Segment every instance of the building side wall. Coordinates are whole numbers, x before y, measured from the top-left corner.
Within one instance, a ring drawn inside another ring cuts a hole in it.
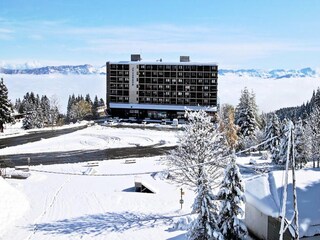
[[[254,235],[260,239],[267,240],[269,240],[268,235],[268,216],[265,215],[256,208],[247,202],[245,208],[245,223],[249,231],[254,234]]]

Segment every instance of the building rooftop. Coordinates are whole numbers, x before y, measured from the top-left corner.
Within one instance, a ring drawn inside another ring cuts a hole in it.
[[[320,233],[320,208],[318,200],[317,200],[320,194],[320,169],[304,169],[296,171],[296,181],[297,197],[299,213],[299,225],[300,237],[307,236],[313,236]],[[267,215],[276,218],[280,217],[284,187],[284,171],[276,171],[246,180],[246,197],[247,203],[249,203],[258,209],[258,210]],[[287,191],[288,195],[286,209],[286,217],[289,221],[292,217],[294,211],[293,206],[293,195],[291,171],[289,172],[289,182]]]
[[[154,62],[146,61],[113,61],[108,63],[113,64],[125,64],[142,65],[191,65],[199,65],[204,66],[202,65],[211,66],[217,66],[219,65],[215,62],[179,62],[167,62],[161,61],[163,62],[158,61]]]

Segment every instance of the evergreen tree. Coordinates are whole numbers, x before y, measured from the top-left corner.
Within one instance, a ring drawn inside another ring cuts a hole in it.
[[[192,207],[192,213],[197,214],[197,218],[193,221],[190,228],[188,232],[188,240],[204,240],[219,239],[223,239],[218,227],[217,218],[218,220],[218,208],[215,203],[211,188],[208,179],[207,175],[206,175],[204,166],[201,166],[201,175],[198,179],[198,182],[196,191],[197,195],[195,199],[194,203]]]
[[[50,101],[50,108],[49,113],[50,111],[49,118],[49,122],[52,126],[58,122],[59,114],[59,101],[56,95],[52,95],[54,96],[51,96]]]
[[[245,225],[240,221],[238,217],[243,215],[244,213],[240,206],[245,203],[244,186],[241,175],[235,160],[236,158],[234,153],[231,160],[225,171],[225,175],[220,189],[217,195],[217,199],[221,200],[221,209],[219,215],[218,226],[219,224],[220,231],[223,235],[225,239],[245,239],[247,236],[247,230]]]
[[[24,129],[31,129],[35,127],[35,120],[34,122],[35,116],[35,108],[36,110],[35,101],[35,97],[33,92],[29,93],[30,92],[27,92],[24,97],[22,101],[22,108],[24,115],[25,113],[25,118],[23,119],[22,124]]]
[[[92,105],[92,101],[90,95],[91,94],[86,94],[85,101],[89,103],[91,105]]]
[[[34,117],[32,112],[28,112],[25,116],[22,122],[22,125],[23,129],[27,130],[28,129],[33,129],[34,127],[34,123],[33,121]]]
[[[235,117],[236,124],[239,126],[239,130],[238,134],[240,138],[240,148],[245,148],[253,145],[256,141],[255,133],[258,128],[258,123],[256,118],[258,115],[257,111],[257,107],[253,93],[250,94],[247,88],[245,88],[241,93],[240,101],[236,108]]]
[[[73,93],[71,97],[69,94],[69,97],[67,107],[67,117],[68,121],[72,121],[73,120],[71,114],[72,116],[71,111],[71,109],[74,104],[76,104],[76,98],[74,94]]]
[[[311,146],[311,151],[313,163],[313,167],[315,167],[315,162],[317,162],[317,166],[319,169],[320,165],[320,147],[319,149],[320,143],[320,108],[318,107],[314,107],[308,119],[307,120],[307,124],[306,129],[308,138],[309,138],[308,142]]]
[[[99,104],[100,107],[105,106],[105,103],[102,97],[101,99],[100,97]]]
[[[302,168],[307,164],[308,160],[310,157],[310,145],[308,144],[308,140],[306,135],[305,133],[305,129],[303,125],[303,122],[300,118],[299,120],[295,126],[295,156],[296,168]]]
[[[203,168],[202,165],[190,168],[191,165],[204,164],[206,172],[210,178],[209,183],[211,184],[213,180],[221,176],[221,165],[223,165],[225,161],[221,159],[228,151],[228,150],[224,136],[219,132],[213,122],[211,117],[207,115],[205,111],[202,110],[198,111],[186,111],[185,116],[188,120],[188,124],[185,126],[185,130],[182,134],[178,136],[179,144],[177,148],[169,153],[168,160],[169,164],[175,168],[179,166],[179,170],[175,171],[172,173],[174,180],[180,183],[189,185],[196,188],[198,184],[198,180],[201,176]]]
[[[279,150],[279,155],[274,158],[278,160],[274,161],[279,164],[285,164],[287,160],[288,156],[288,145],[290,134],[290,129],[294,129],[294,125],[293,125],[292,121],[285,118],[282,122],[281,125],[280,145]],[[292,145],[289,146],[292,147]],[[289,158],[290,160],[290,155]]]
[[[17,98],[15,102],[14,109],[19,113],[23,113],[22,108],[22,103],[20,98],[19,98],[18,99]]]
[[[44,125],[44,114],[43,110],[41,106],[40,99],[39,95],[37,93],[35,103],[35,115],[34,119],[35,125],[37,128],[42,128]]]
[[[0,84],[0,132],[3,132],[5,123],[9,123],[14,121],[13,117],[11,115],[12,110],[12,106],[8,98],[8,90],[5,84],[4,83],[2,78],[1,77]]]
[[[43,123],[44,123],[48,124],[50,120],[50,102],[49,98],[45,95],[41,97],[40,104],[42,112],[43,119]]]
[[[270,151],[273,161],[277,162],[279,161],[278,156],[279,158],[280,144],[280,137],[281,133],[280,124],[278,117],[275,113],[272,113],[270,116],[263,141],[266,141],[272,138],[274,138],[266,143],[264,147],[265,147],[265,149]]]
[[[98,113],[99,101],[97,96],[95,96],[94,101],[92,105],[92,111],[93,119],[98,119],[99,115]]]

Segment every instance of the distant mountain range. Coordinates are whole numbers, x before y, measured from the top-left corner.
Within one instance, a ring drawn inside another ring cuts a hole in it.
[[[88,64],[83,65],[79,65],[75,66],[70,65],[56,66],[50,66],[35,68],[20,69],[2,68],[0,66],[0,73],[5,74],[31,74],[35,75],[52,74],[66,74],[64,75],[73,74],[85,75],[98,74],[106,74],[106,69],[104,65],[98,68]],[[297,70],[290,70],[278,69],[270,70],[248,69],[240,69],[236,70],[228,69],[219,69],[219,75],[222,76],[232,75],[246,77],[272,78],[273,79],[289,78],[298,77],[318,77],[319,75],[316,71],[310,68],[305,68]]]
[[[29,74],[36,75],[55,74],[66,74],[64,75],[73,74],[83,75],[98,74],[104,74],[106,73],[105,66],[104,66],[100,68],[93,67],[92,65],[86,64],[84,65],[80,65],[74,66],[70,65],[54,66],[50,66],[35,68],[20,69],[16,69],[0,68],[0,73],[7,74]]]
[[[219,72],[220,75],[226,75],[230,74],[238,76],[251,77],[268,78],[279,79],[283,78],[302,77],[315,77],[319,76],[316,71],[310,68],[302,68],[304,69],[294,70],[286,70],[282,69],[266,70],[248,69],[232,70],[220,69]]]

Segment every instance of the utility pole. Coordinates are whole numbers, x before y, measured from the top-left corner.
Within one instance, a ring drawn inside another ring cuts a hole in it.
[[[290,162],[291,162],[292,172],[293,198],[293,202],[294,212],[293,218],[294,222],[294,232],[295,234],[294,239],[299,239],[299,228],[298,217],[297,196],[296,189],[295,168],[295,159],[294,154],[295,154],[294,150],[295,146],[294,141],[294,131],[293,133],[294,126],[292,122],[293,121],[289,121],[288,126],[288,138],[287,157],[286,161],[285,178],[282,206],[281,217],[280,236],[279,240],[283,240],[283,235],[284,233],[291,223],[285,223],[286,215],[287,192],[288,179],[289,163]]]

